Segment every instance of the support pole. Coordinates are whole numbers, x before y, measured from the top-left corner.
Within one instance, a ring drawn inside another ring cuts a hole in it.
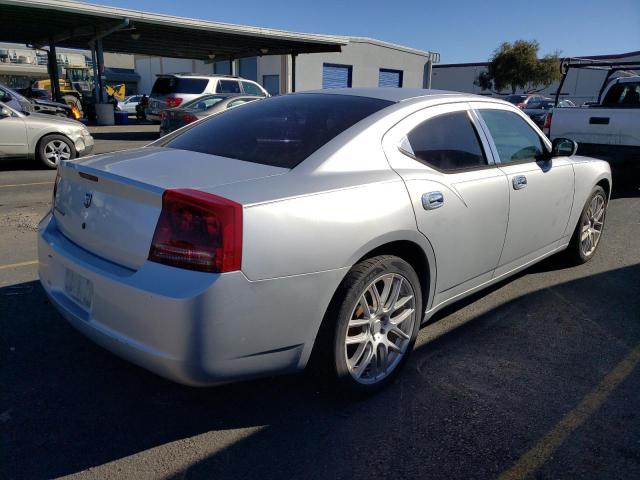
[[[93,73],[93,102],[94,104],[98,102],[99,92],[99,73],[97,65],[97,57],[95,45],[93,42],[91,45],[92,67]]]
[[[232,58],[230,58],[229,61],[229,74],[233,76],[236,75],[235,68],[235,60]]]
[[[431,89],[432,81],[432,75],[433,61],[431,57],[430,57],[425,67],[425,77],[424,88],[429,89]]]
[[[294,92],[296,91],[296,61],[297,53],[293,53],[291,54],[292,64],[292,70],[291,77],[292,81],[291,86],[291,91]]]
[[[102,43],[102,39],[100,37],[96,42],[96,50],[98,77],[98,103],[104,103],[104,59]]]
[[[51,37],[50,40],[48,54],[48,66],[50,78],[51,86],[51,91],[52,99],[57,102],[62,102],[62,98],[60,90],[59,79],[59,75],[55,43]]]

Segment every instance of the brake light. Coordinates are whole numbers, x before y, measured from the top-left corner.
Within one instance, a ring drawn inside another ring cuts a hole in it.
[[[172,108],[177,107],[182,103],[183,99],[179,97],[167,97],[165,101],[166,101],[166,104],[167,108]]]
[[[550,112],[546,115],[543,128],[545,129],[549,129],[550,130],[552,118],[552,112]],[[547,133],[549,133],[548,131]]]
[[[56,175],[54,183],[52,198],[52,209],[55,208],[56,197],[59,183],[61,178],[59,172],[57,172]]]
[[[195,115],[188,113],[184,113],[181,118],[184,124],[188,124],[197,121],[198,119]]]
[[[235,202],[212,194],[190,189],[171,189],[164,192],[162,200],[162,210],[154,234],[149,254],[149,260],[159,263],[192,270],[223,273],[240,269],[242,252],[242,206]]]

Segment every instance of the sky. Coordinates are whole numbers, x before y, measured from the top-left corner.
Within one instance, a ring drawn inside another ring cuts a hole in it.
[[[503,42],[521,39],[539,41],[541,55],[558,51],[563,56],[599,55],[621,53],[640,50],[640,0],[542,0],[525,2],[516,0],[421,0],[368,0],[316,0],[312,1],[266,0],[218,1],[212,0],[92,0],[91,3],[214,21],[281,29],[309,33],[320,33],[370,37],[419,49],[440,52],[442,63],[476,62],[487,61],[494,50]]]

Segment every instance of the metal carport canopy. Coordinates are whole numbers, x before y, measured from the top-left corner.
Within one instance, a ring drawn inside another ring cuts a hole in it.
[[[300,33],[271,29],[222,23],[109,7],[66,0],[0,0],[0,16],[2,23],[0,30],[0,40],[37,46],[48,45],[51,39],[59,47],[86,49],[89,40],[97,34],[117,27],[121,28],[103,38],[103,50],[111,52],[206,60],[219,60],[254,56],[322,52],[338,52],[349,42],[343,37]]]

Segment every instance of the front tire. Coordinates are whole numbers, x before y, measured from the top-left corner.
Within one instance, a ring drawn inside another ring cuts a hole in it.
[[[401,370],[413,348],[422,317],[422,298],[420,284],[417,274],[407,262],[397,256],[378,256],[361,262],[352,268],[344,280],[327,314],[316,347],[316,354],[320,357],[319,365],[329,380],[341,390],[348,393],[363,394],[373,393],[388,384]]]
[[[575,229],[566,252],[568,259],[574,264],[578,265],[588,262],[594,256],[603,233],[607,206],[608,202],[606,193],[601,186],[596,186],[592,191],[584,207],[577,225]]]
[[[72,159],[76,157],[76,151],[73,143],[65,136],[57,134],[45,135],[38,143],[36,150],[36,156],[39,161],[48,168],[55,169],[60,161]]]

